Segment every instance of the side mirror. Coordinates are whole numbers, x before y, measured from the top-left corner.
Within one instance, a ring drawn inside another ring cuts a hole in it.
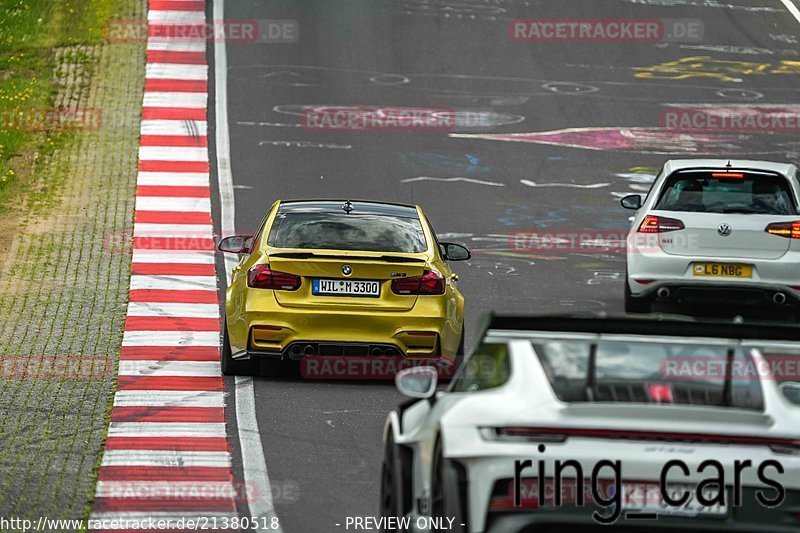
[[[620,203],[625,209],[638,210],[642,205],[642,201],[641,196],[637,194],[632,194],[634,195],[629,195],[622,198]]]
[[[250,253],[252,245],[252,236],[235,235],[233,236],[227,237],[221,240],[218,246],[219,250],[226,253],[232,253],[241,254]]]
[[[783,382],[779,387],[784,396],[792,403],[796,405],[800,406],[800,383],[796,382]]]
[[[425,366],[413,367],[402,370],[396,375],[395,382],[397,389],[406,396],[413,398],[425,399],[430,398],[435,394],[438,383],[438,372],[435,367]]]
[[[440,243],[442,250],[443,258],[448,261],[460,261],[469,260],[471,257],[471,253],[469,249],[462,245],[451,243]]]

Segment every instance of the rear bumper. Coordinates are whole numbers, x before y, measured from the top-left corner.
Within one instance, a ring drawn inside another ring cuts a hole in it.
[[[257,298],[246,303],[244,312],[236,314],[236,309],[228,303],[226,320],[234,358],[244,357],[283,358],[299,359],[305,356],[377,356],[435,357],[456,355],[462,327],[461,321],[446,316],[439,298],[419,298],[414,308],[406,311],[388,311],[340,308],[335,309],[296,308],[279,306],[273,297],[267,298],[260,293]]]
[[[708,304],[733,304],[744,307],[774,308],[775,310],[786,309],[800,304],[800,295],[795,291],[786,287],[755,284],[718,284],[662,281],[653,283],[640,293],[636,294],[637,298],[653,302],[681,305]]]
[[[627,260],[628,282],[632,296],[650,300],[666,301],[672,303],[740,303],[744,305],[773,305],[773,296],[779,292],[785,296],[785,304],[800,304],[800,291],[790,288],[800,285],[800,270],[796,269],[800,261],[800,253],[789,252],[779,259],[771,260],[732,257],[728,258],[693,257],[672,255],[659,251],[640,252],[634,249],[629,251]],[[709,262],[753,265],[752,278],[701,277],[693,275],[692,264],[698,262]]]
[[[708,532],[715,531],[781,533],[797,532],[800,524],[800,457],[774,454],[768,447],[694,444],[675,445],[655,443],[651,441],[606,440],[571,438],[564,443],[548,444],[544,452],[539,451],[537,441],[521,442],[484,441],[473,427],[446,428],[445,443],[446,457],[464,466],[468,483],[467,512],[471,532],[550,531],[599,531],[601,526],[591,517],[594,510],[607,517],[614,508],[614,504],[602,507],[586,498],[583,506],[578,506],[572,490],[564,490],[565,500],[560,507],[553,504],[554,489],[546,492],[547,505],[516,508],[510,505],[516,461],[530,459],[534,463],[521,473],[523,478],[536,478],[538,473],[537,461],[542,460],[546,463],[545,475],[549,481],[554,477],[554,462],[572,460],[581,464],[585,482],[590,486],[593,468],[601,461],[620,461],[621,480],[634,483],[645,481],[658,483],[662,470],[669,460],[681,459],[690,471],[688,477],[672,469],[669,474],[670,483],[694,486],[710,476],[708,471],[700,472],[701,462],[713,458],[723,465],[729,505],[725,516],[678,516],[660,515],[657,520],[626,520],[623,512],[611,529]],[[735,461],[748,461],[757,466],[768,460],[778,460],[786,471],[780,478],[787,496],[779,507],[770,509],[764,507],[756,500],[756,491],[763,487],[755,473],[755,467],[742,473],[743,498],[741,507],[735,507],[731,499]],[[569,466],[564,472],[564,479],[575,481],[575,470]],[[613,476],[607,468],[601,472],[601,478],[612,484]],[[605,498],[613,495],[606,491]]]
[[[726,532],[737,533],[789,533],[798,531],[798,526],[789,524],[785,525],[755,521],[741,521],[731,517],[716,520],[710,519],[700,520],[688,517],[683,519],[659,517],[651,520],[631,520],[621,519],[610,527],[614,531],[635,533],[654,532],[673,533],[677,531],[692,533]],[[511,531],[523,533],[561,533],[566,529],[571,532],[591,533],[609,531],[609,527],[599,525],[587,516],[577,516],[562,512],[558,513],[522,512],[489,513],[485,533],[503,533]],[[588,507],[583,510],[588,514],[592,512]]]

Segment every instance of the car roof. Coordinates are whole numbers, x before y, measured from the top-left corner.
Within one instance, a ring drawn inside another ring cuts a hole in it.
[[[798,168],[793,164],[754,160],[718,159],[674,159],[665,162],[665,174],[669,175],[677,171],[693,169],[705,169],[709,168],[716,169],[726,169],[730,164],[730,168],[738,170],[754,170],[772,172],[788,177],[794,176]]]
[[[419,218],[416,206],[404,204],[363,200],[331,199],[315,199],[313,200],[292,200],[282,201],[278,209],[279,214],[310,212],[337,214],[345,214],[344,205],[349,202],[352,208],[351,215],[381,215],[405,218]]]
[[[489,312],[482,317],[481,326],[483,337],[496,335],[497,331],[506,331],[509,338],[517,337],[523,339],[530,333],[583,333],[599,335],[632,335],[645,337],[706,338],[728,339],[738,341],[800,341],[800,328],[791,323],[736,319],[709,319],[660,314],[640,315],[609,314],[604,312],[531,315],[503,315]]]

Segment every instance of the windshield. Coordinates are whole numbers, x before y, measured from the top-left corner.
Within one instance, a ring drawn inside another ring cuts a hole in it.
[[[733,407],[759,410],[763,408],[761,387],[757,371],[749,352],[739,349],[733,350],[726,346],[628,342],[600,342],[594,345],[586,342],[554,341],[533,345],[559,400],[570,402],[613,402],[658,403]],[[726,380],[729,370],[734,373],[734,379]]]
[[[358,251],[413,253],[424,252],[427,248],[424,233],[419,219],[373,214],[356,214],[309,212],[279,213],[272,227],[269,239],[269,246],[280,248],[323,249]]]
[[[783,215],[794,215],[796,212],[788,182],[784,178],[773,175],[738,173],[730,173],[741,177],[730,179],[714,178],[710,172],[692,172],[673,175],[666,182],[660,199],[655,208],[659,210],[716,213],[729,213]]]

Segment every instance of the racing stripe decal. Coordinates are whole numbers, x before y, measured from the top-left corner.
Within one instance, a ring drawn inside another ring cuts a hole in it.
[[[203,28],[206,22],[204,0],[150,0],[145,91],[143,102],[134,229],[128,244],[133,248],[130,298],[120,358],[118,383],[91,519],[104,521],[99,531],[143,531],[145,526],[134,526],[152,519],[169,520],[167,528],[177,530],[179,519],[202,518],[223,520],[237,516],[237,503],[244,494],[236,490],[231,469],[231,455],[225,427],[224,387],[219,364],[220,319],[211,210],[207,125],[208,85],[205,32],[199,30],[197,39],[168,37],[176,25]]]

